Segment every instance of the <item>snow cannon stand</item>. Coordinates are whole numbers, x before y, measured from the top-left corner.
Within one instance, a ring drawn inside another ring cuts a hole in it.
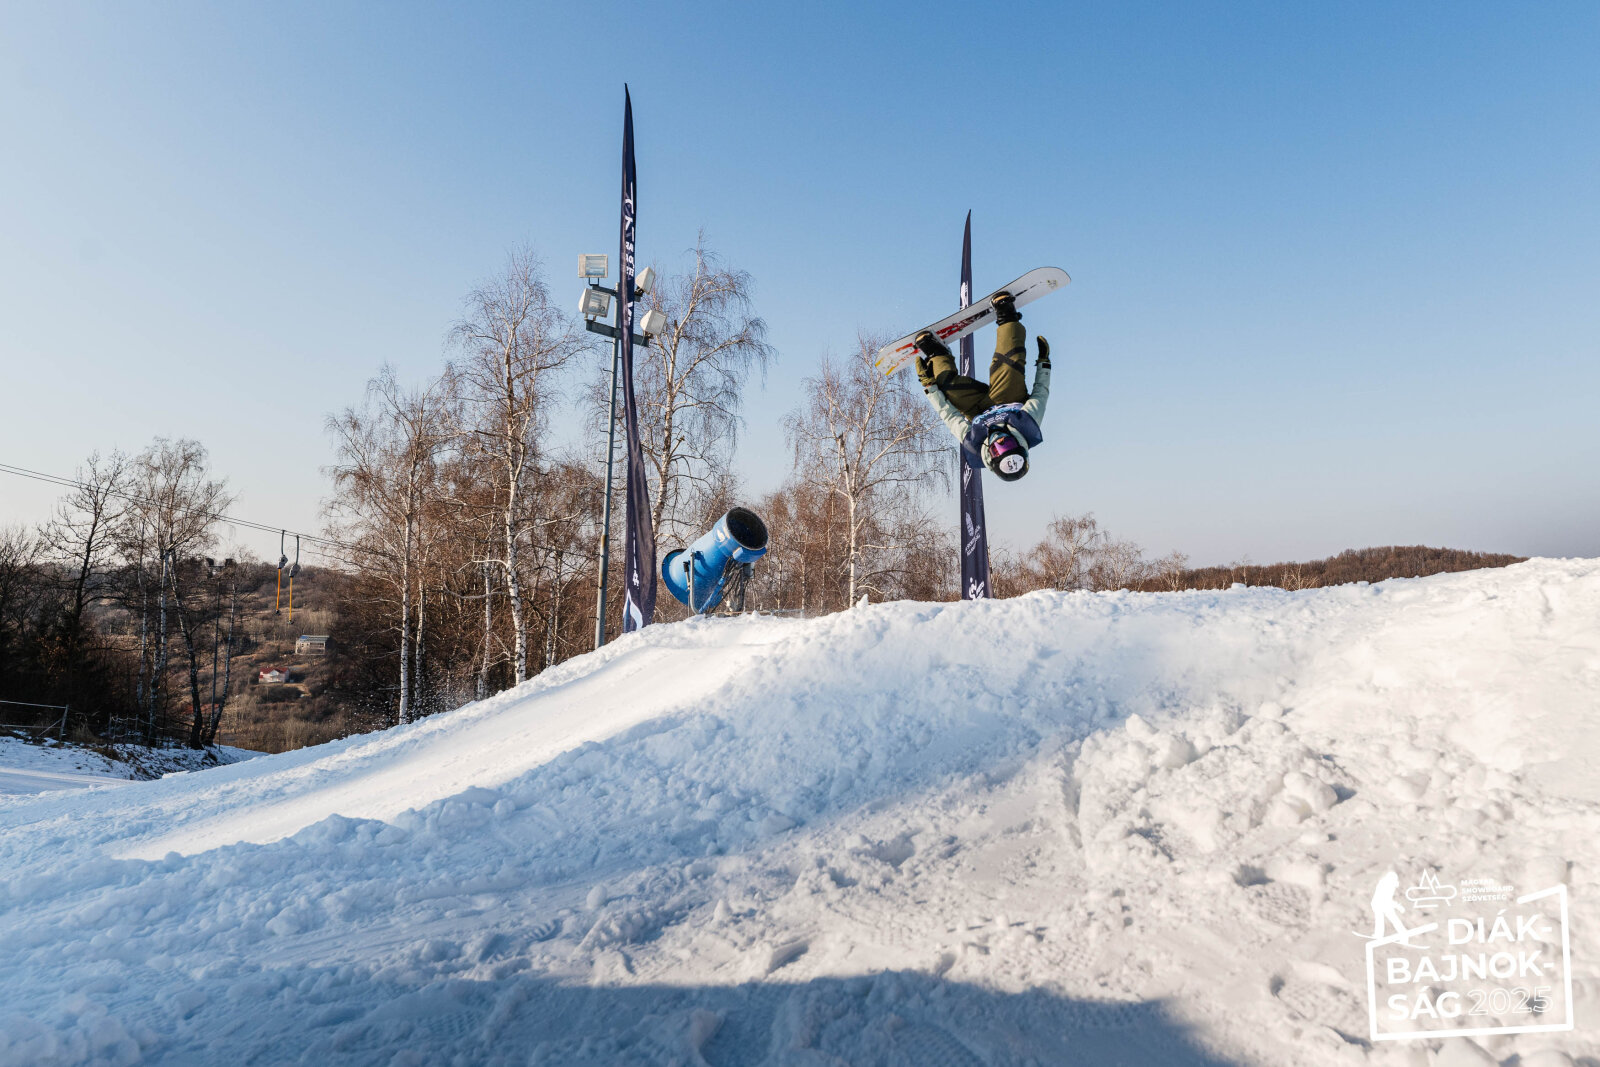
[[[663,561],[661,571],[664,584],[674,597],[696,614],[707,613],[718,606],[731,589],[735,595],[731,605],[735,611],[743,611],[745,589],[755,561],[767,552],[769,531],[762,519],[749,509],[736,506],[722,516],[712,528],[687,548],[671,551]]]

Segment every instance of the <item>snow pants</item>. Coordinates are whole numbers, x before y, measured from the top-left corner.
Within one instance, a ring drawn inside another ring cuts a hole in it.
[[[1026,402],[1029,397],[1025,372],[1026,350],[1026,331],[1019,321],[999,325],[987,384],[959,374],[953,356],[934,356],[931,361],[935,384],[957,410],[970,419],[991,407],[1001,404]]]

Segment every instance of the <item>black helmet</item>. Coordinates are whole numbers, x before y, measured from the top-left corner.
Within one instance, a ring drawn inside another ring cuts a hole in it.
[[[982,446],[982,460],[989,469],[1004,481],[1016,481],[1027,473],[1029,465],[1027,447],[1018,436],[1006,429],[995,429],[988,434]]]

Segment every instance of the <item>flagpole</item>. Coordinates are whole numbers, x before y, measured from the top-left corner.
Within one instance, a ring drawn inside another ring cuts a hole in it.
[[[961,573],[961,598],[966,599],[981,599],[991,595],[986,523],[981,473],[962,460],[960,464],[960,501],[961,521],[958,533]],[[960,286],[960,306],[966,308],[973,298],[971,255],[971,214],[969,210],[964,229]],[[975,373],[975,340],[970,334],[961,340],[959,373],[970,378]]]
[[[637,199],[631,96],[625,86],[624,137],[623,141],[617,332],[623,413],[627,453],[626,474],[622,633],[630,633],[652,623],[657,583],[655,533],[651,521],[648,487],[634,387],[634,304],[637,297],[635,252]]]
[[[610,337],[613,342],[608,412],[606,457],[595,625],[595,649],[605,644],[614,487],[618,397],[620,391],[626,443],[622,619],[621,632],[625,634],[652,622],[654,613],[656,548],[633,383],[635,346],[649,347],[652,338],[666,326],[665,316],[657,309],[647,310],[640,321],[635,323],[635,304],[654,289],[654,270],[635,271],[636,185],[631,97],[625,84],[618,286],[614,291],[597,282],[608,273],[603,255],[580,256],[580,274],[590,285],[581,303],[587,331]],[[615,299],[614,326],[597,321],[607,303],[602,293]]]

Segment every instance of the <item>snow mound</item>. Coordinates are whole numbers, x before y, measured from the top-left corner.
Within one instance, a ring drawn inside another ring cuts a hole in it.
[[[1600,561],[1535,560],[1512,568],[1294,593],[1270,589],[1168,594],[1036,594],[1006,602],[880,605],[809,621],[753,617],[652,627],[490,700],[385,733],[112,790],[57,792],[0,803],[0,1063],[635,1064],[1422,1063],[1423,1048],[1367,1043],[1362,938],[1374,885],[1383,872],[1469,864],[1488,875],[1564,879],[1572,892],[1579,1024],[1600,999],[1600,932],[1588,921],[1599,857]],[[1438,1062],[1487,1063],[1600,1053],[1583,1031],[1456,1041],[1438,1048]]]

